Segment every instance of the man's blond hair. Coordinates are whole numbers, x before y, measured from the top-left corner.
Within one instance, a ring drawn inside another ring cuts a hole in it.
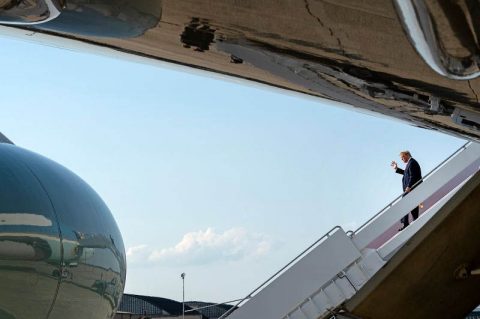
[[[411,157],[411,153],[407,150],[403,151],[402,152],[401,150],[400,155],[406,155],[410,157]]]

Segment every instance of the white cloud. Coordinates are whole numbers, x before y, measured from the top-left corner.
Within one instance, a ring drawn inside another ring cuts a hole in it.
[[[250,233],[242,228],[233,228],[221,233],[217,233],[213,228],[186,233],[180,241],[175,245],[171,247],[160,249],[154,249],[145,245],[141,245],[128,248],[127,253],[127,260],[131,263],[150,263],[166,265],[195,265],[226,261],[238,260],[267,254],[270,250],[272,245],[271,241],[265,235]]]
[[[126,252],[127,260],[130,262],[142,262],[140,261],[145,260],[148,258],[149,250],[147,245],[139,245],[137,246],[129,247]]]

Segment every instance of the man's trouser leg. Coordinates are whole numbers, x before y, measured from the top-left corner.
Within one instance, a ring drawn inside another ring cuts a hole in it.
[[[418,218],[419,214],[419,208],[418,206],[411,211],[411,213],[414,221],[415,220]]]
[[[403,225],[403,227],[407,227],[409,224],[409,216],[408,214],[406,215],[403,217],[402,217],[400,221]]]

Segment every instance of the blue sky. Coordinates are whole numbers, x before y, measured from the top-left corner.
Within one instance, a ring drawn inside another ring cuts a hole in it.
[[[0,130],[18,145],[46,156],[64,165],[82,177],[100,194],[112,211],[122,232],[128,255],[127,292],[182,300],[180,273],[186,272],[186,299],[219,302],[243,297],[336,224],[348,229],[354,229],[401,193],[401,179],[389,166],[401,150],[409,149],[421,165],[425,174],[463,144],[462,140],[436,132],[412,127],[396,121],[364,114],[341,107],[333,107],[333,103],[237,80],[229,80],[179,67],[164,68],[40,45],[3,37],[0,41],[2,61],[2,93]]]

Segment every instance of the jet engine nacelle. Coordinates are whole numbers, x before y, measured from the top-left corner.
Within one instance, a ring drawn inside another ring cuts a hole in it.
[[[95,191],[76,175],[62,166],[42,156],[13,145],[0,143],[0,318],[5,319],[104,319],[113,317],[120,301],[125,284],[126,268],[125,251],[119,230],[108,208]]]

